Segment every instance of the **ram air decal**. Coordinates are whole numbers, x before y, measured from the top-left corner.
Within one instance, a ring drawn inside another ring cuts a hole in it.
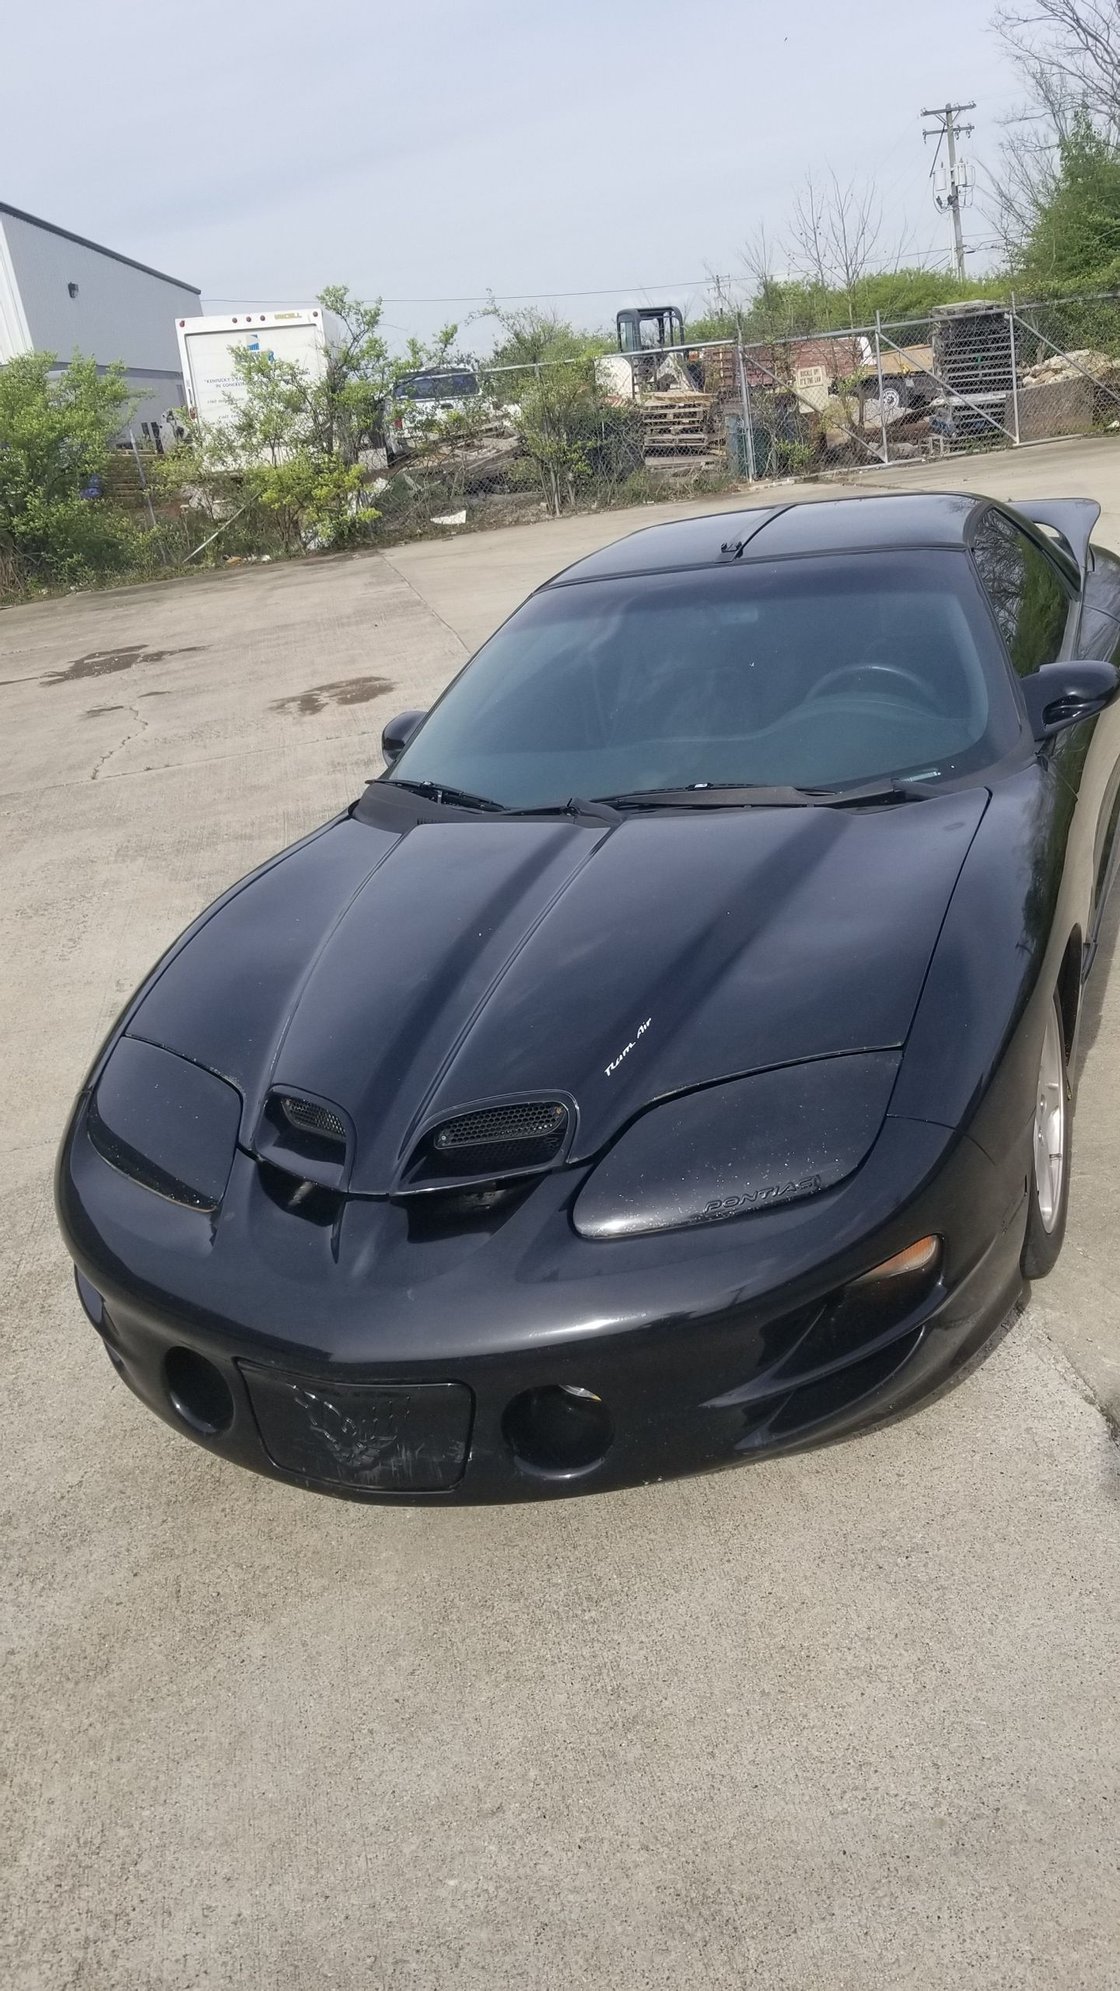
[[[648,1029],[652,1021],[652,1017],[647,1017],[637,1030],[634,1036],[611,1062],[605,1067],[605,1075],[608,1079],[614,1074],[634,1048],[641,1037]]]

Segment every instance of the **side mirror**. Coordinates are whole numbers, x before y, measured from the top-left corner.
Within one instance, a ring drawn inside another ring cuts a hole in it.
[[[1114,700],[1120,690],[1120,673],[1111,662],[1074,660],[1042,667],[1020,682],[1035,739],[1042,741],[1085,719],[1095,716]]]
[[[387,767],[393,766],[427,715],[423,710],[407,710],[389,722],[383,729],[381,740],[382,754]]]

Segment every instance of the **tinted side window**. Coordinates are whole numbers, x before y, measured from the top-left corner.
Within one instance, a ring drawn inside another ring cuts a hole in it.
[[[1071,602],[1049,558],[1024,534],[998,512],[987,512],[975,535],[973,550],[976,564],[1018,674],[1024,676],[1058,658]]]

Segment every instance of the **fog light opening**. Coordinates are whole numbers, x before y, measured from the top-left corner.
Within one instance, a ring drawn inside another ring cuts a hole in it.
[[[503,1435],[520,1466],[543,1476],[561,1478],[587,1472],[600,1464],[610,1448],[614,1436],[612,1418],[602,1398],[589,1390],[570,1385],[551,1385],[524,1391],[510,1401],[502,1420]]]
[[[203,1436],[217,1436],[227,1430],[233,1421],[234,1405],[231,1392],[219,1369],[205,1358],[186,1348],[173,1348],[167,1355],[164,1366],[166,1384],[170,1403],[177,1416],[194,1432]]]

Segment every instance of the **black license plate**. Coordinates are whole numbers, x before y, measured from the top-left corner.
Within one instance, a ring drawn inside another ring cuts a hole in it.
[[[264,1446],[273,1462],[283,1470],[327,1483],[388,1491],[440,1491],[459,1481],[465,1467],[473,1407],[472,1391],[457,1383],[338,1385],[248,1364],[241,1365]]]

